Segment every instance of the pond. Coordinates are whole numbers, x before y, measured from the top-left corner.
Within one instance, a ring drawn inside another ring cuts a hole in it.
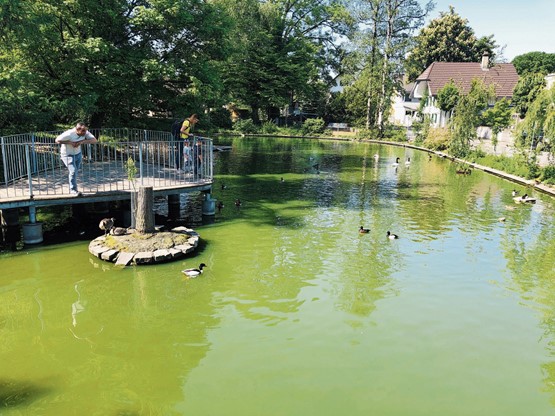
[[[0,404],[3,415],[335,415],[552,415],[555,411],[555,200],[537,193],[537,204],[514,204],[510,191],[527,192],[525,188],[475,170],[471,175],[456,175],[456,166],[444,159],[408,149],[367,144],[310,140],[236,138],[219,140],[233,149],[217,154],[214,196],[225,204],[214,223],[198,227],[203,243],[196,256],[174,263],[121,269],[90,256],[85,242],[31,249],[0,257]],[[200,278],[186,280],[180,271],[204,261],[208,266]],[[400,235],[396,241],[386,238],[387,230]],[[359,235],[360,225],[371,230]],[[391,166],[398,156],[401,166]]]

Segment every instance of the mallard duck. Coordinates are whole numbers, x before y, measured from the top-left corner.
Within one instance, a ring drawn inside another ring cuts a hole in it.
[[[183,273],[187,276],[193,278],[198,277],[203,272],[203,268],[206,267],[206,264],[202,263],[201,262],[198,268],[194,268],[182,270],[182,274]]]
[[[105,235],[110,232],[110,231],[113,227],[115,222],[115,218],[105,218],[101,220],[99,224],[99,228],[105,232]]]
[[[399,166],[399,164],[400,158],[398,157],[397,156],[396,161],[391,165],[395,167]]]
[[[398,235],[394,234],[389,231],[387,231],[387,238],[392,239],[390,240],[397,239],[399,238]]]
[[[362,227],[364,226],[360,226],[359,231],[359,233],[363,234],[371,232],[370,231],[370,229],[366,229]]]

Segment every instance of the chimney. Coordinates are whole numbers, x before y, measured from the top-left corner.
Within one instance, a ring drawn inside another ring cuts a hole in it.
[[[489,53],[486,51],[485,51],[482,56],[481,63],[481,69],[484,71],[488,71],[489,69]]]

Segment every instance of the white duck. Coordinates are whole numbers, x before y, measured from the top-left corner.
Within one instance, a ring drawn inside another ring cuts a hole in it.
[[[400,166],[399,165],[400,158],[398,157],[397,156],[396,161],[391,165],[394,167]]]
[[[187,276],[193,278],[198,277],[203,272],[203,268],[206,267],[206,264],[202,263],[199,266],[199,268],[194,268],[182,270],[182,274],[183,273]]]

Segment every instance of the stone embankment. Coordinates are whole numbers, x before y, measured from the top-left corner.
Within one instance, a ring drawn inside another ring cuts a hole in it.
[[[129,230],[127,234],[121,235],[111,235],[101,236],[93,240],[89,245],[89,252],[93,255],[105,261],[114,262],[118,265],[126,266],[132,263],[137,265],[152,264],[176,260],[196,250],[200,238],[198,233],[191,229],[184,227],[177,227],[169,231],[162,231],[146,234],[140,234]]]

